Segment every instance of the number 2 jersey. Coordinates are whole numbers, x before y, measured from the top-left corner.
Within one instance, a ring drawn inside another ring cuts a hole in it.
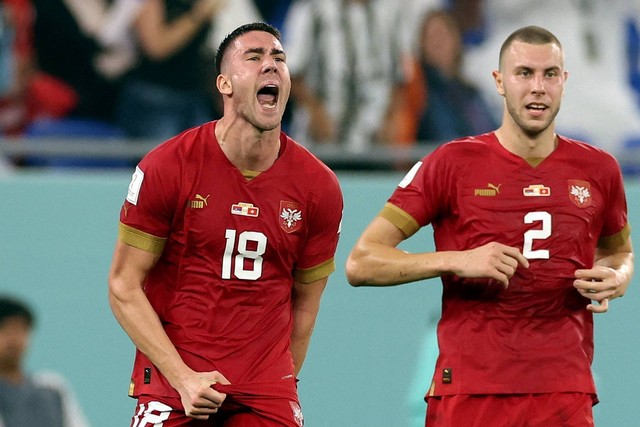
[[[342,194],[335,174],[304,148],[281,132],[279,157],[267,171],[251,176],[235,167],[222,152],[214,133],[216,122],[209,122],[172,138],[149,153],[136,168],[120,216],[120,241],[162,256],[144,281],[145,293],[160,319],[166,332],[186,364],[196,371],[219,371],[233,383],[264,383],[293,378],[294,366],[289,348],[292,325],[291,293],[294,280],[307,283],[326,277],[335,270],[334,254],[336,250],[343,207]],[[176,397],[177,393],[142,353],[137,350],[130,391],[131,396],[148,395]]]
[[[519,266],[507,289],[490,279],[465,279],[452,275],[443,275],[442,315],[437,330],[439,354],[429,395],[573,392],[596,393],[590,367],[593,359],[593,316],[585,307],[590,302],[581,296],[573,285],[575,270],[593,267],[595,247],[614,248],[624,243],[630,234],[622,177],[618,164],[612,156],[595,147],[561,137],[554,152],[535,167],[503,148],[493,132],[444,144],[414,166],[390,197],[381,214],[410,236],[423,226],[432,224],[436,251],[452,251],[472,249],[493,241],[519,248],[531,264],[528,269]]]

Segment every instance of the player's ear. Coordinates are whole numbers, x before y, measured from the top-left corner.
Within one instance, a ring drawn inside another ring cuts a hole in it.
[[[563,72],[563,83],[562,96],[564,96],[564,85],[568,78],[569,74],[566,70],[564,71]]]
[[[502,73],[498,70],[494,70],[492,73],[497,91],[499,95],[503,96],[505,95],[503,83],[503,78]]]
[[[232,85],[230,80],[228,76],[224,74],[219,74],[216,80],[216,85],[219,92],[224,95],[230,95],[232,92]]]

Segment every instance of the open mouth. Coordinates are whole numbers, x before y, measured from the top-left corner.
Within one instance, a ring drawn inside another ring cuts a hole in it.
[[[543,104],[537,103],[531,103],[526,106],[527,109],[531,111],[540,112],[546,110],[547,106]]]
[[[268,84],[257,91],[257,98],[259,102],[262,106],[270,108],[274,108],[277,103],[279,90],[277,86],[272,84]]]

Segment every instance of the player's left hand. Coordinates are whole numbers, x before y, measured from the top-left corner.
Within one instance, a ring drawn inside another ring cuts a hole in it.
[[[603,313],[608,311],[610,300],[621,297],[625,294],[627,285],[618,271],[612,268],[600,266],[596,266],[590,269],[580,269],[575,271],[575,275],[574,286],[582,296],[598,303],[597,305],[592,303],[587,306],[587,309],[595,313]]]

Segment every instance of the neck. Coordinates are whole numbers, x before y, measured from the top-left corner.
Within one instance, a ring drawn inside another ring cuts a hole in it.
[[[522,158],[534,166],[540,163],[554,151],[557,145],[557,137],[552,126],[537,135],[527,135],[520,129],[514,132],[509,130],[506,126],[502,125],[495,133],[500,143],[506,150]]]
[[[215,130],[216,138],[221,148],[224,153],[234,166],[241,170],[249,170],[258,172],[262,172],[270,168],[277,159],[280,148],[280,126],[272,130],[264,131],[257,129],[253,126],[237,126],[232,122],[222,118],[217,123]]]
[[[4,367],[0,369],[0,378],[9,383],[14,384],[21,384],[24,380],[24,375],[21,369],[17,368],[10,368]]]

